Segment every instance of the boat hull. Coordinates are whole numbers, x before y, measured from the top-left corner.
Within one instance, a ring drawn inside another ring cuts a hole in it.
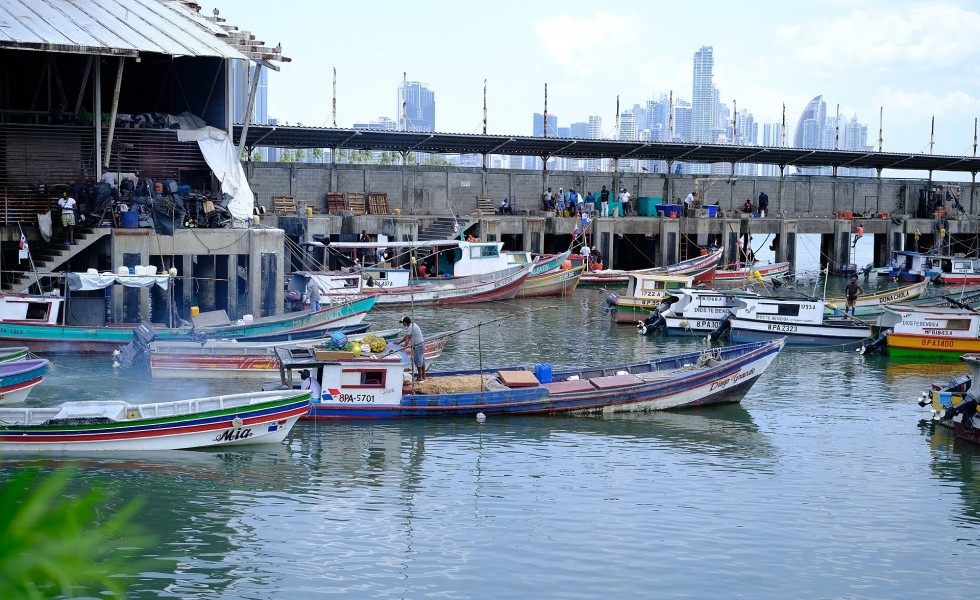
[[[871,337],[870,327],[824,325],[789,324],[758,320],[753,320],[735,317],[728,335],[733,342],[744,343],[784,338],[787,345],[814,346],[833,346],[856,343]]]
[[[980,339],[974,338],[961,338],[911,334],[906,334],[891,332],[886,335],[889,355],[898,358],[935,358],[958,360],[963,354],[980,352]]]
[[[375,297],[363,297],[347,303],[328,307],[316,312],[297,313],[258,319],[254,322],[199,329],[194,335],[188,330],[157,329],[155,339],[163,341],[184,339],[189,340],[195,339],[195,335],[219,338],[265,338],[271,336],[314,334],[325,329],[360,323],[376,302]],[[116,324],[100,326],[68,326],[15,322],[0,322],[0,341],[23,343],[38,353],[110,353],[133,340],[133,330],[138,324]]]
[[[518,292],[517,297],[522,298],[555,296],[562,297],[571,295],[578,285],[585,268],[584,264],[570,269],[554,271],[538,275],[532,275],[523,283]]]
[[[723,282],[727,283],[742,282],[751,279],[755,279],[754,273],[758,272],[760,277],[767,280],[789,274],[790,264],[786,262],[756,267],[745,267],[738,269],[719,269],[715,270],[713,278],[715,282]]]
[[[18,416],[46,411],[52,413],[60,409],[0,409],[0,421],[8,424],[0,425],[0,449],[11,451],[56,452],[139,450],[165,450],[281,443],[297,420],[309,410],[309,393],[280,393],[280,399],[243,406],[177,415],[163,415],[108,422],[81,422],[85,420],[62,419],[63,423],[31,425],[16,425]],[[130,405],[148,412],[149,407],[179,404],[170,402],[157,405]]]
[[[49,362],[45,359],[37,359],[29,360],[25,359],[19,361],[0,363],[0,405],[14,404],[23,402],[28,396],[31,390],[40,383],[49,366]]]
[[[313,404],[308,418],[327,420],[390,419],[507,414],[554,414],[563,413],[597,415],[674,409],[740,401],[777,355],[783,345],[780,340],[765,343],[716,349],[719,358],[716,365],[710,365],[710,354],[694,353],[632,365],[555,373],[555,383],[525,388],[450,394],[405,395],[397,405],[330,403]],[[634,382],[628,385],[619,385],[624,378]],[[628,375],[618,375],[620,369],[627,369]],[[573,372],[580,380],[568,379]],[[696,368],[702,361],[709,366]]]

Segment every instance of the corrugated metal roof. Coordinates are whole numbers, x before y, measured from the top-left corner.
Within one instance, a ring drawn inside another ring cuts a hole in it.
[[[73,53],[133,56],[146,52],[175,56],[205,56],[244,59],[249,58],[231,45],[226,31],[176,0],[0,0],[0,48]]]

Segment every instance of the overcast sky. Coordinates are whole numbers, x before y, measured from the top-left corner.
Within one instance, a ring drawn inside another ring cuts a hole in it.
[[[733,1],[661,2],[495,0],[490,2],[415,0],[359,2],[280,0],[230,0],[202,4],[205,15],[217,7],[228,21],[270,45],[282,44],[283,54],[293,59],[269,77],[269,115],[291,124],[330,126],[332,68],[337,70],[337,127],[397,116],[397,87],[403,76],[428,84],[436,98],[436,129],[441,132],[476,133],[482,132],[484,79],[487,83],[488,131],[492,134],[531,135],[532,113],[543,112],[545,82],[548,86],[548,112],[557,115],[561,127],[600,114],[607,136],[614,135],[617,94],[622,110],[672,92],[675,98],[691,100],[693,54],[702,46],[714,47],[714,80],[723,102],[751,112],[758,123],[782,121],[784,103],[790,143],[799,115],[811,98],[823,94],[831,117],[839,105],[842,122],[855,115],[868,126],[868,143],[877,147],[880,106],[883,110],[884,151],[929,152],[931,118],[935,115],[935,154],[974,155],[974,119],[980,115],[980,1],[919,2],[899,0],[811,0],[807,2]]]

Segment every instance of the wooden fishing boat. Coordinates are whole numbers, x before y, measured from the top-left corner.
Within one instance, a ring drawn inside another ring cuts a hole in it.
[[[309,411],[310,395],[307,390],[287,390],[221,396],[145,404],[131,404],[120,401],[96,401],[70,402],[51,408],[0,408],[0,450],[7,452],[15,451],[52,452],[138,450],[165,450],[281,443],[297,420]]]
[[[905,286],[892,289],[880,290],[874,293],[858,296],[855,302],[855,310],[853,316],[867,322],[875,322],[886,305],[901,303],[916,299],[925,291],[930,282],[924,279],[924,280]],[[825,299],[825,312],[829,314],[842,313],[846,307],[846,299],[842,297]]]
[[[49,361],[45,359],[23,359],[16,361],[0,362],[0,405],[23,402],[34,387],[40,383],[49,365]]]
[[[110,353],[132,340],[135,323],[122,323],[91,326],[62,324],[65,307],[64,297],[16,294],[0,296],[0,341],[23,343],[37,353]],[[330,329],[360,323],[376,302],[375,297],[362,296],[315,311],[300,312],[231,322],[223,311],[219,322],[209,325],[176,328],[154,327],[158,340],[175,339],[194,339],[199,337],[232,338],[260,337],[265,338],[286,335],[314,335]]]
[[[587,286],[601,286],[605,287],[626,285],[630,283],[629,274],[634,273],[664,275],[692,275],[697,282],[707,282],[711,281],[715,269],[720,261],[723,251],[718,249],[698,256],[672,265],[632,271],[616,269],[588,270],[582,275],[580,285]],[[574,267],[585,262],[581,255],[572,255],[570,259]]]
[[[311,369],[321,383],[323,392],[319,402],[314,403],[308,416],[313,419],[369,419],[521,414],[583,413],[600,415],[681,408],[728,402],[739,402],[775,358],[783,346],[781,339],[753,344],[731,346],[626,364],[597,367],[582,367],[552,373],[550,365],[537,365],[533,370],[523,367],[428,374],[424,382],[405,382],[403,366],[393,361],[333,362],[317,360],[313,352],[295,353],[279,350],[282,385],[290,389],[293,385],[292,374],[295,369]]]
[[[731,315],[729,336],[732,341],[741,343],[771,339],[785,338],[787,345],[834,346],[859,342],[872,337],[871,327],[856,319],[839,315],[825,315],[825,304],[822,300],[760,297],[740,297],[735,310]]]
[[[523,298],[553,296],[564,297],[571,295],[576,288],[585,270],[584,264],[567,269],[561,269],[530,276],[524,282],[518,292],[517,297]]]
[[[275,353],[279,349],[325,349],[326,342],[322,339],[301,342],[265,343],[240,342],[233,340],[217,340],[201,343],[185,341],[154,342],[150,344],[149,365],[153,378],[219,379],[259,378],[267,380],[274,379],[280,367]],[[425,341],[425,360],[427,365],[439,357],[450,337],[447,331],[426,336]],[[402,329],[394,329],[373,334],[388,341],[384,353],[393,354],[405,361],[409,358],[394,341],[401,333]],[[348,336],[351,341],[361,341],[366,335]]]
[[[731,268],[715,269],[713,276],[714,282],[733,283],[741,283],[752,280],[756,281],[769,280],[787,275],[790,269],[790,262],[780,262],[771,264],[746,266],[738,268]]]
[[[909,281],[916,282],[925,279],[940,281],[943,275],[952,271],[953,262],[968,260],[960,257],[936,254],[927,254],[913,251],[899,250],[894,252],[890,261],[888,275],[892,280]]]
[[[25,346],[15,346],[17,347],[0,348],[0,364],[25,360],[29,354],[29,348]]]
[[[623,295],[611,294],[606,301],[606,309],[613,312],[617,323],[635,324],[649,315],[667,296],[670,292],[691,287],[694,283],[694,277],[689,275],[677,275],[649,274],[637,272],[630,272],[628,276],[629,280],[627,290]]]
[[[950,260],[950,266],[949,271],[944,271],[939,278],[939,282],[943,284],[956,285],[975,285],[980,284],[980,259],[962,258],[954,258]]]
[[[957,359],[964,354],[980,352],[980,313],[960,308],[948,308],[920,307],[896,305],[884,307],[884,311],[878,320],[878,326],[884,333],[888,354],[893,357],[908,358]]]
[[[724,318],[738,307],[739,299],[744,296],[759,297],[759,294],[749,291],[728,291],[701,289],[684,288],[670,292],[666,300],[668,304],[664,309],[649,317],[637,325],[639,333],[650,336],[661,325],[671,335],[686,335],[703,337],[718,329]]]

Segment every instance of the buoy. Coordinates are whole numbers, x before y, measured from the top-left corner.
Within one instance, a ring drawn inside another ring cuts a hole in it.
[[[482,423],[486,421],[486,415],[481,412],[476,414],[476,419],[478,423]]]
[[[568,270],[570,269],[572,265],[570,260],[566,260],[562,263],[561,268],[561,270]]]

